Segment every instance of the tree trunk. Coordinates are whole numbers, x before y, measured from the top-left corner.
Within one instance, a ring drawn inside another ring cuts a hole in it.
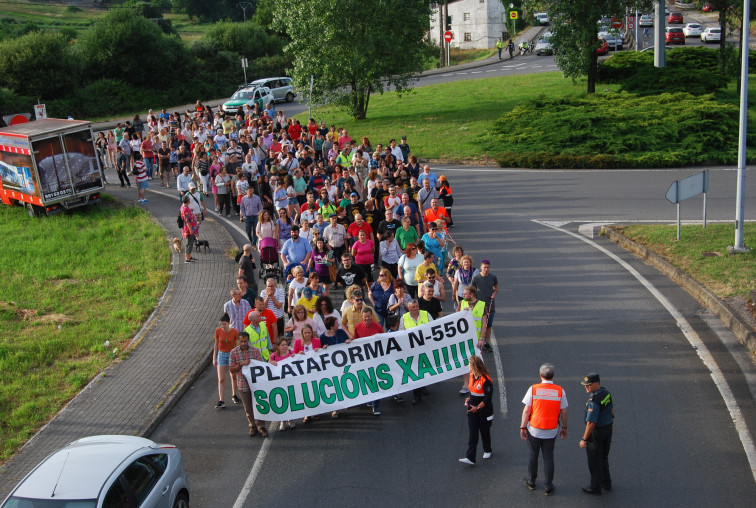
[[[719,47],[719,61],[720,73],[722,76],[726,76],[726,54],[725,50],[726,46],[726,22],[727,18],[725,10],[720,10],[719,15],[719,21],[721,28],[720,40]]]
[[[439,27],[439,35],[440,57],[440,67],[444,67],[446,59],[445,58],[445,48],[443,35],[445,30],[445,21],[443,18],[443,9],[441,4],[439,2],[438,6],[439,16],[438,15]]]
[[[591,94],[595,93],[595,87],[597,79],[597,58],[598,56],[595,50],[593,50],[591,56],[589,66],[587,74],[587,93]]]

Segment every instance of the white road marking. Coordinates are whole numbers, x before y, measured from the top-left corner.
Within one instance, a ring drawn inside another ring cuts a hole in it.
[[[471,71],[471,75],[472,74],[482,73],[482,71]]]
[[[498,70],[494,69],[490,69],[492,70],[488,70],[485,72],[495,72]]]
[[[275,422],[269,422],[269,436],[263,440],[263,443],[259,451],[256,459],[242,489],[233,505],[233,508],[242,508],[253,487],[257,477],[261,470],[265,459],[276,431],[273,427]]]
[[[684,317],[660,291],[630,265],[613,253],[591,240],[573,232],[555,227],[545,222],[534,220],[535,222],[569,235],[582,241],[592,246],[612,259],[634,276],[666,309],[675,320],[678,326],[705,366],[710,371],[710,375],[722,398],[729,412],[743,447],[750,466],[755,483],[756,481],[756,448],[735,397],[718,365],[703,341]]]
[[[458,72],[455,74],[460,75],[465,75],[468,73],[466,72]]]
[[[448,74],[443,74],[440,76],[447,77],[455,75],[452,73],[446,73]]]
[[[507,396],[503,367],[494,332],[492,328],[491,338],[490,340],[492,344],[494,357],[497,373],[498,384],[500,397],[500,411],[505,419],[508,415]]]

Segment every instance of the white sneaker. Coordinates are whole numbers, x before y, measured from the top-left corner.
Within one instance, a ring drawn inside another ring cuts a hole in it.
[[[296,424],[292,421],[287,421],[286,423],[288,428],[290,429],[294,429],[296,428]]]
[[[484,452],[483,455],[483,459],[488,459],[490,458],[492,453],[490,452]]]
[[[459,462],[469,465],[474,465],[476,464],[467,458],[462,458],[458,460],[460,461]]]
[[[469,394],[469,387],[467,386],[465,386],[461,388],[459,392],[461,394]]]
[[[281,421],[279,425],[279,431],[285,431],[286,429],[286,423],[283,421]]]

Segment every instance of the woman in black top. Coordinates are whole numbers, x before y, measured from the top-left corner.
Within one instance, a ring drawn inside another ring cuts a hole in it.
[[[479,435],[483,442],[483,459],[491,458],[491,441],[490,430],[493,418],[493,406],[492,402],[493,386],[490,375],[483,361],[477,356],[472,356],[469,361],[469,382],[470,395],[465,401],[467,413],[469,436],[466,457],[458,461],[470,465],[474,465],[476,461],[476,454]]]

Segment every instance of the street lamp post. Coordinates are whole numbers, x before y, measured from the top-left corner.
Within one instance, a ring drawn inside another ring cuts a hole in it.
[[[241,9],[242,7],[243,12],[244,22],[246,22],[246,9],[251,6],[252,6],[252,3],[250,2],[240,2],[237,4]]]
[[[743,28],[741,54],[741,79],[740,102],[739,137],[736,202],[735,235],[734,245],[730,249],[730,253],[743,253],[749,250],[744,244],[744,218],[745,196],[746,143],[747,127],[748,99],[749,44],[750,0],[743,0]]]

